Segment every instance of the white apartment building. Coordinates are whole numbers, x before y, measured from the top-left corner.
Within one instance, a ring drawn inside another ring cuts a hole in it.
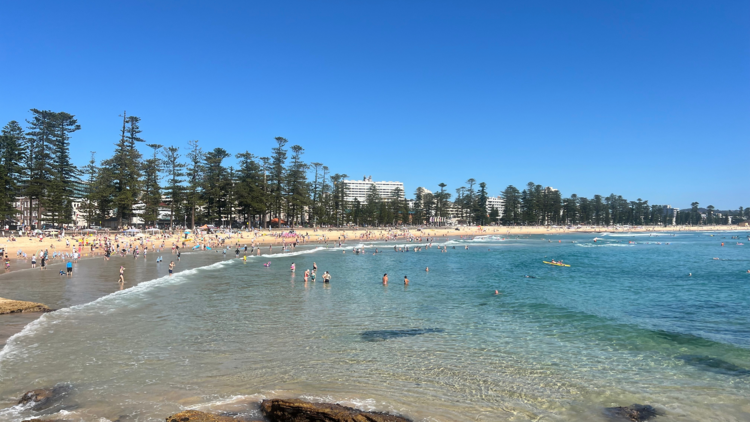
[[[399,199],[404,199],[404,186],[402,182],[385,181],[375,182],[372,181],[372,176],[362,178],[364,180],[346,180],[342,182],[345,184],[345,202],[352,202],[356,200],[365,205],[367,199],[367,195],[371,188],[375,186],[380,197],[385,200],[393,199],[396,189],[400,189]]]
[[[498,210],[499,214],[502,215],[504,208],[504,200],[501,195],[496,197],[487,197],[486,208],[489,213],[493,209]]]

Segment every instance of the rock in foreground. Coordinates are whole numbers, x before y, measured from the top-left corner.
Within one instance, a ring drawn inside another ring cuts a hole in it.
[[[167,422],[237,422],[237,420],[231,417],[215,415],[193,410],[187,410],[165,418]]]
[[[261,407],[262,414],[272,422],[411,422],[410,420],[402,417],[376,412],[366,412],[336,404],[318,403],[311,403],[296,399],[287,400],[281,399],[262,400]]]
[[[0,298],[0,315],[5,314],[25,312],[49,312],[50,308],[45,305],[38,303],[22,301]]]
[[[633,404],[634,405],[623,407],[614,407],[606,408],[605,412],[612,420],[621,421],[644,422],[658,415],[658,411],[649,405],[645,405]]]
[[[71,388],[66,384],[62,384],[51,388],[31,390],[25,393],[18,402],[19,405],[30,405],[32,410],[36,411],[45,410],[64,398],[69,392]]]

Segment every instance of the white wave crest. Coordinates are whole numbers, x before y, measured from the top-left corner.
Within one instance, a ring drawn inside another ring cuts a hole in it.
[[[602,234],[602,236],[607,235],[613,237],[674,237],[677,235],[670,233],[660,233],[656,234],[648,233],[617,233],[615,234]]]
[[[279,253],[267,255],[255,256],[255,258],[281,258],[293,256],[297,256],[307,254],[309,254],[328,249],[324,247],[317,247],[312,249],[300,251],[290,252]],[[247,257],[250,258],[250,256]]]
[[[610,243],[576,243],[575,246],[580,247],[631,247],[636,246],[636,244],[632,244]]]

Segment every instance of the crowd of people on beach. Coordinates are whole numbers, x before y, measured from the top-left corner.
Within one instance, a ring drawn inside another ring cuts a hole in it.
[[[441,253],[448,253],[448,244],[433,244],[438,239],[446,239],[452,234],[448,231],[439,232],[422,228],[387,228],[333,233],[316,228],[303,232],[296,230],[265,232],[257,229],[244,231],[231,230],[197,231],[185,231],[184,235],[164,233],[145,235],[141,234],[109,233],[66,235],[64,231],[51,236],[40,234],[39,241],[54,239],[48,248],[39,249],[29,255],[21,248],[16,253],[16,259],[22,262],[30,260],[30,266],[45,271],[51,263],[64,262],[64,269],[59,271],[61,276],[72,277],[74,265],[80,258],[100,256],[107,262],[113,256],[140,258],[146,259],[149,254],[156,255],[155,262],[160,265],[163,261],[162,253],[169,252],[180,262],[182,252],[192,245],[192,250],[221,252],[224,258],[230,252],[234,252],[234,257],[247,262],[247,256],[261,256],[263,244],[268,246],[268,254],[294,252],[299,245],[317,244],[326,247],[341,247],[353,241],[366,242],[400,242],[392,247],[395,252],[421,252],[436,246]],[[458,239],[469,239],[479,235],[492,235],[502,239],[511,238],[520,239],[519,235],[512,236],[510,229],[502,227],[476,227],[476,234],[452,236]],[[313,268],[304,270],[304,282],[315,281],[318,272],[316,263]],[[366,254],[365,246],[355,246],[350,251],[355,255]],[[125,284],[125,267],[120,265],[118,283]],[[177,263],[172,259],[168,266],[168,275],[173,276]],[[10,271],[11,262],[6,249],[5,254],[5,272]],[[320,277],[328,284],[331,279],[331,274],[327,271]],[[388,277],[385,273],[382,279],[384,285],[388,284]],[[382,250],[375,248],[373,255],[380,254]],[[404,284],[409,285],[408,277],[404,276]],[[293,263],[290,271],[295,273],[296,269]],[[594,238],[594,243],[604,239]],[[54,245],[64,242],[64,247]],[[263,265],[270,268],[270,261]],[[348,249],[344,248],[341,253],[346,253]],[[468,249],[469,245],[463,245],[464,249]],[[551,260],[554,265],[559,261]],[[628,241],[631,245],[637,242]]]

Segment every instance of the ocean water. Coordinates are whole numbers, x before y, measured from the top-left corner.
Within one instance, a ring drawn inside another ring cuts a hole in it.
[[[660,421],[750,421],[750,241],[741,247],[726,234],[679,234],[658,236],[610,234],[530,236],[518,239],[490,236],[469,240],[443,240],[420,252],[394,252],[394,241],[366,245],[366,254],[355,255],[347,248],[312,247],[288,254],[247,258],[247,263],[209,252],[184,254],[177,275],[166,277],[166,265],[123,259],[132,269],[127,275],[151,280],[91,301],[73,300],[77,305],[46,314],[10,339],[0,355],[0,420],[14,421],[44,415],[73,420],[157,421],[184,408],[253,417],[262,398],[297,397],[401,414],[418,421],[604,421],[604,407],[650,403],[661,412]],[[13,404],[25,390],[66,385],[69,394],[53,407],[39,413]],[[99,260],[80,263],[77,275],[88,283],[109,283],[121,261],[114,259],[104,266]],[[15,286],[51,291],[49,301],[62,303],[72,290],[59,291],[45,283],[66,283],[59,280],[30,281],[18,276]],[[317,262],[318,281],[304,283],[303,271]],[[552,267],[541,261],[561,258],[572,267]],[[333,275],[330,285],[322,283],[321,273],[327,270]],[[390,285],[381,285],[382,274],[389,273]],[[296,275],[288,269],[295,262]]]

